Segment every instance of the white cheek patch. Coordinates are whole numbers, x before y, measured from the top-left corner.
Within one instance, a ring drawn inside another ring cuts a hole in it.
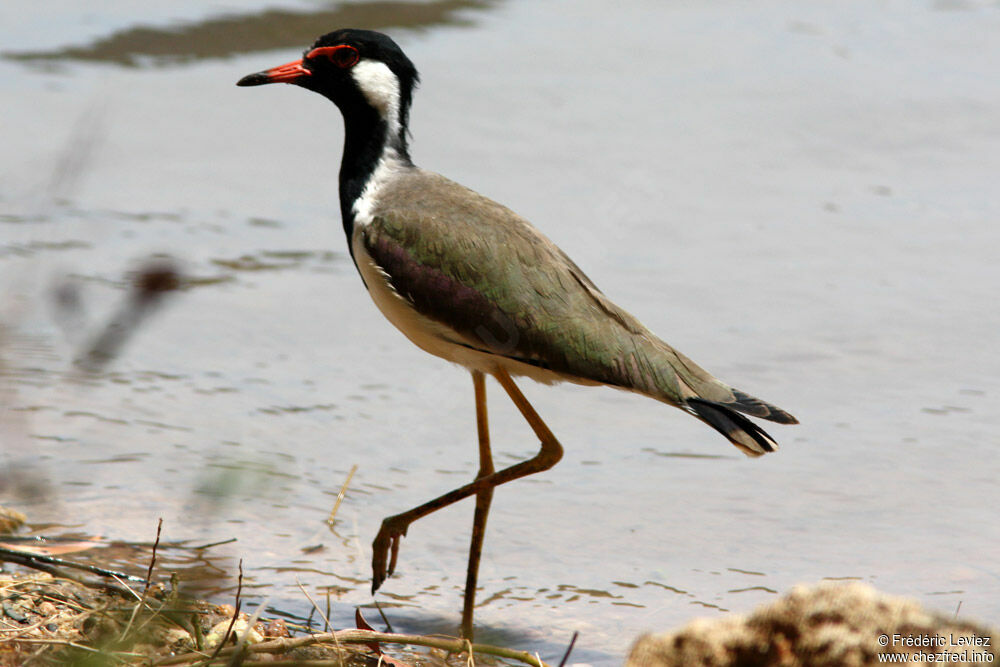
[[[369,59],[363,59],[351,69],[351,74],[359,88],[367,100],[391,126],[398,126],[399,119],[400,91],[400,84],[398,78],[385,63]]]

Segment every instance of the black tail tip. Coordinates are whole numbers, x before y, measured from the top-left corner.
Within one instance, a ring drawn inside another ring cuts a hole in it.
[[[778,450],[778,444],[765,431],[729,406],[719,403],[697,398],[688,398],[685,404],[693,414],[725,436],[730,442],[748,456],[755,457]]]

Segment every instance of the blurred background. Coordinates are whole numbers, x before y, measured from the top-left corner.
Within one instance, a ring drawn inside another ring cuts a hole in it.
[[[524,385],[525,393],[566,447],[566,458],[547,473],[498,489],[486,536],[476,637],[558,658],[577,629],[576,662],[618,664],[637,633],[753,608],[799,582],[856,578],[942,611],[995,622],[1000,615],[998,450],[1000,231],[996,185],[1000,168],[1000,2],[968,0],[554,2],[550,0],[302,1],[105,2],[97,9],[55,0],[0,5],[0,503],[29,515],[23,534],[95,540],[101,546],[78,556],[144,573],[158,517],[164,519],[161,566],[217,602],[231,602],[237,559],[244,558],[244,596],[278,614],[304,619],[311,607],[295,583],[330,601],[334,626],[352,626],[354,606],[369,605],[370,543],[382,519],[468,481],[477,470],[472,385],[466,372],[423,354],[387,323],[371,304],[346,252],[336,194],[343,124],[329,101],[290,86],[238,89],[240,76],[295,59],[318,35],[346,26],[382,29],[397,40],[423,74],[412,115],[414,160],[512,207],[561,245],[606,293],[672,344],[729,383],[791,411],[803,425],[769,428],[783,449],[749,462],[709,428],[654,401],[605,389]],[[399,570],[377,596],[397,631],[457,632],[472,506],[464,502],[416,523],[402,544]],[[524,459],[538,449],[530,431],[500,391],[490,385],[491,420],[498,465]],[[332,531],[323,524],[354,465],[358,465]]]

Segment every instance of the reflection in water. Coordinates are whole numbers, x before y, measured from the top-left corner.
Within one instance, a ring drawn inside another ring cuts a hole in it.
[[[710,459],[733,459],[737,457],[729,455],[724,455],[708,454],[689,452],[671,452],[661,451],[651,447],[646,447],[641,450],[657,456],[668,458]]]
[[[70,527],[52,524],[30,526],[28,535],[3,537],[3,544],[9,548],[45,555],[61,555],[65,561],[100,569],[121,572],[140,581],[144,580],[154,553],[154,543],[144,542],[109,541],[77,532]],[[213,596],[230,590],[235,582],[229,580],[233,565],[228,557],[216,554],[210,550],[227,542],[200,545],[189,545],[183,542],[170,543],[161,541],[155,545],[155,563],[158,573],[165,572],[179,575],[178,580],[185,593],[197,596]]]
[[[497,0],[439,0],[423,3],[383,0],[372,2],[329,3],[326,7],[307,11],[273,9],[249,15],[222,16],[176,27],[161,28],[138,26],[117,32],[90,45],[61,48],[53,51],[5,53],[5,57],[17,60],[74,60],[112,62],[128,66],[140,66],[145,58],[172,63],[230,56],[242,53],[290,48],[299,49],[301,45],[311,43],[317,33],[317,26],[326,26],[319,33],[342,25],[369,29],[404,28],[417,29],[443,25],[469,25],[471,20],[461,13],[470,10],[482,10],[497,4]]]
[[[308,262],[315,266],[310,269],[322,272],[329,270],[323,265],[332,262],[340,262],[343,258],[342,253],[335,251],[270,250],[263,250],[255,254],[243,254],[236,258],[214,258],[210,261],[215,266],[232,271],[245,271],[249,272],[291,269],[296,269]]]
[[[763,586],[752,586],[750,587],[731,589],[728,592],[731,594],[758,591],[774,594],[779,593],[775,589]]]

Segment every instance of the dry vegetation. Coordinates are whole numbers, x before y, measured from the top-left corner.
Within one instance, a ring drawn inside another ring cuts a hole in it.
[[[33,552],[20,548],[0,547],[0,561],[13,562],[20,571],[10,574],[0,573],[0,667],[39,665],[149,665],[208,666],[266,662],[271,665],[329,665],[335,667],[355,667],[359,665],[470,665],[485,656],[541,667],[548,667],[535,654],[479,644],[452,637],[408,635],[376,632],[357,611],[356,628],[320,632],[279,619],[268,620],[241,610],[242,565],[234,605],[215,605],[187,598],[179,592],[177,578],[171,575],[168,585],[154,583],[159,530],[145,579]],[[304,589],[301,590],[330,629],[330,622]],[[393,656],[383,652],[383,645],[393,646]]]
[[[234,665],[264,661],[271,665],[326,665],[337,667],[386,664],[405,665],[469,664],[469,644],[457,638],[399,635],[352,628],[335,632],[308,633],[281,620],[262,620],[230,606],[181,599],[175,592],[160,586],[150,587],[145,593],[120,584],[91,584],[46,573],[0,575],[0,667],[43,665]],[[473,656],[492,655],[545,667],[545,663],[526,653],[473,644]],[[383,653],[381,644],[394,644],[393,656]]]

